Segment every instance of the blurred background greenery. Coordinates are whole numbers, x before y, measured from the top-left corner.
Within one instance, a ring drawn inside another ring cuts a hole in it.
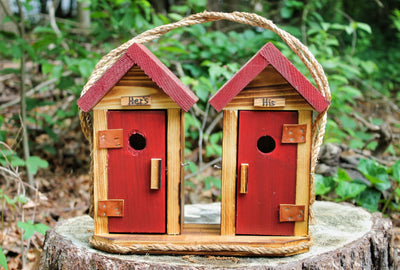
[[[339,145],[346,153],[357,154],[356,167],[361,177],[355,177],[342,168],[335,168],[333,172],[317,175],[316,190],[319,198],[338,201],[347,201],[363,206],[372,211],[381,211],[390,214],[400,210],[400,164],[398,160],[400,153],[400,0],[310,0],[306,1],[290,0],[148,0],[46,0],[1,0],[0,19],[0,128],[0,199],[2,207],[2,231],[6,232],[7,222],[19,221],[18,230],[23,229],[22,250],[34,232],[44,233],[45,229],[39,224],[52,222],[28,220],[24,217],[24,205],[56,187],[44,180],[55,175],[75,175],[88,174],[91,152],[80,131],[76,101],[84,85],[100,58],[112,49],[140,33],[157,26],[177,21],[188,15],[206,10],[227,12],[236,11],[253,12],[271,20],[306,44],[324,68],[331,87],[332,99],[325,142]],[[196,93],[200,100],[185,116],[186,124],[186,177],[187,203],[219,201],[221,184],[218,170],[214,168],[221,160],[222,116],[209,106],[208,99],[246,62],[266,43],[271,41],[312,81],[307,70],[295,54],[273,33],[267,30],[225,21],[219,21],[174,30],[145,45],[187,85]],[[7,208],[14,209],[15,219],[7,218]],[[0,251],[0,265],[6,265]]]

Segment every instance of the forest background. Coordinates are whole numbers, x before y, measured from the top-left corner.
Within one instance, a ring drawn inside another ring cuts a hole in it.
[[[321,162],[316,179],[316,192],[319,199],[349,202],[372,211],[380,211],[399,225],[400,195],[400,108],[400,0],[310,0],[306,1],[288,0],[263,1],[259,0],[163,0],[64,0],[58,1],[12,0],[0,0],[0,206],[0,269],[35,269],[39,260],[45,231],[62,219],[87,213],[89,204],[89,177],[90,151],[88,143],[81,132],[76,102],[84,85],[100,58],[112,49],[140,33],[157,26],[179,20],[188,15],[203,11],[243,11],[256,13],[271,20],[306,44],[324,68],[331,87],[332,99]],[[312,81],[307,70],[294,53],[274,34],[266,30],[224,21],[177,29],[145,45],[197,94],[200,100],[185,116],[186,154],[185,198],[187,203],[219,202],[221,182],[218,167],[221,161],[222,115],[216,113],[207,103],[209,97],[267,42],[271,41]]]

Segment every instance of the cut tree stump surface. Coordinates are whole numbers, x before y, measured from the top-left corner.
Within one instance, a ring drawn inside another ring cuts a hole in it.
[[[45,243],[40,264],[40,269],[341,269],[396,269],[397,261],[393,244],[392,225],[390,219],[383,219],[379,213],[371,214],[363,209],[349,205],[326,202],[316,202],[313,207],[315,218],[315,225],[310,225],[311,233],[315,242],[309,252],[288,257],[230,257],[150,255],[122,255],[106,253],[92,248],[89,243],[89,239],[92,235],[94,227],[92,218],[88,216],[81,216],[63,221],[47,232]],[[195,206],[191,206],[196,213],[191,216],[200,214]],[[209,207],[215,207],[214,203]]]

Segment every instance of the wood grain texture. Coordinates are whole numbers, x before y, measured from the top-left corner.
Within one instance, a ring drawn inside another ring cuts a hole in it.
[[[180,106],[183,110],[188,111],[190,107],[198,101],[198,99],[191,90],[180,81],[162,62],[143,45],[141,44],[133,43],[128,49],[126,53],[140,68],[144,70],[147,75],[169,96]]]
[[[309,205],[310,179],[311,145],[312,137],[311,139],[312,111],[299,111],[298,116],[298,123],[301,124],[307,125],[306,142],[301,144],[297,144],[297,161],[296,184],[296,205],[305,205],[305,212],[304,216],[306,217],[304,221],[295,223],[294,234],[296,236],[303,236],[308,234],[308,227]]]
[[[121,99],[121,106],[150,106],[151,104],[151,96],[122,96]]]
[[[98,134],[99,130],[105,130],[108,128],[107,121],[107,110],[97,110],[93,112],[93,168],[94,202],[94,220],[95,234],[108,233],[108,217],[98,217],[98,200],[108,200],[108,175],[107,171],[108,165],[107,157],[108,149],[100,149],[99,145],[99,141]]]
[[[123,128],[124,132],[124,147],[120,149],[108,149],[108,189],[109,199],[123,199],[125,203],[124,217],[120,218],[109,218],[109,232],[137,233],[166,233],[166,188],[165,173],[166,147],[166,111],[144,110],[142,111],[109,111],[107,115],[108,119],[108,127],[111,129]],[[157,158],[162,160],[161,169],[161,188],[156,190],[150,189],[151,169],[151,158]]]
[[[122,129],[109,129],[107,130],[100,130],[98,131],[99,143],[99,148],[122,148],[123,146],[123,133]]]
[[[181,135],[184,129],[181,126],[181,109],[170,109],[166,112],[168,113],[167,140],[167,181],[167,234],[173,235],[180,234],[181,230],[181,224],[180,220],[181,216],[181,199],[180,201],[181,192],[180,188],[182,183],[182,176],[181,167],[182,157],[181,157],[183,150],[181,143]]]
[[[184,223],[184,215],[185,195],[185,188],[184,183],[185,185],[184,176],[184,168],[183,164],[185,161],[185,113],[183,110],[179,110],[181,111],[180,118],[180,128],[181,126],[180,133],[181,138],[180,140],[181,144],[180,153],[180,175],[181,175],[179,187],[180,193],[180,198],[179,196],[180,202],[180,231],[181,233]]]
[[[155,190],[160,189],[161,187],[161,181],[162,177],[161,176],[162,159],[158,158],[152,158],[151,161],[151,174],[150,189]]]
[[[261,72],[237,95],[227,104],[225,105],[224,109],[235,108],[242,110],[264,110],[269,108],[262,108],[254,106],[254,99],[260,97],[266,97],[274,99],[277,98],[285,98],[285,107],[271,108],[274,110],[310,110],[314,109],[310,105],[288,82],[272,65],[269,65]]]
[[[254,99],[254,107],[285,107],[285,98],[281,98],[277,97],[278,98],[262,97],[257,97],[255,98]]]
[[[297,112],[257,111],[239,111],[239,117],[238,140],[238,164],[246,163],[249,164],[248,176],[248,189],[247,194],[240,194],[238,189],[236,212],[236,234],[255,235],[294,235],[294,224],[279,222],[279,204],[295,204],[297,145],[291,144],[282,144],[280,141],[282,134],[282,128],[283,124],[295,124],[298,120],[298,116]]]
[[[241,163],[243,164],[240,164],[240,194],[246,194],[248,189],[248,170],[249,164],[245,163]]]
[[[77,103],[80,109],[85,112],[89,112],[107,93],[125,74],[134,64],[131,58],[124,54],[89,90],[82,96],[78,99]]]
[[[125,110],[132,110],[136,109],[139,110],[143,110],[144,108],[140,107],[126,106],[121,106],[121,97],[129,95],[139,95],[143,96],[150,95],[153,103],[145,108],[146,109],[161,109],[176,108],[180,108],[178,104],[177,104],[166,94],[157,86],[153,87],[155,88],[150,87],[136,86],[115,86],[109,92],[95,107],[94,109],[102,109]]]
[[[222,183],[221,190],[221,235],[235,235],[235,231],[236,193],[236,171],[237,165],[236,161],[237,145],[237,122],[238,120],[237,111],[233,110],[224,110],[223,122],[222,161],[222,174],[221,179]]]
[[[288,83],[309,105],[317,111],[322,112],[330,104],[322,95],[289,61],[272,43],[268,43],[251,59],[225,84],[217,92],[210,100],[209,103],[218,111],[222,110],[227,104],[232,102],[235,97],[247,86],[255,79],[255,82],[252,87],[268,86]],[[284,80],[284,81],[275,74],[271,74],[267,73],[272,69],[265,69],[270,65],[275,68]],[[268,71],[259,76],[258,75],[264,70]]]

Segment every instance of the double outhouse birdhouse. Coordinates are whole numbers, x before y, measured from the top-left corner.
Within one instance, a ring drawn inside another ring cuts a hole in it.
[[[183,220],[183,192],[184,114],[198,99],[184,84],[143,45],[134,43],[108,71],[81,96],[77,103],[83,112],[93,111],[93,138],[94,234],[90,242],[97,248],[111,252],[126,253],[200,254],[229,255],[289,255],[307,251],[311,242],[308,230],[309,205],[312,113],[325,111],[329,103],[277,48],[269,42],[227,82],[208,102],[218,111],[223,111],[223,134],[221,224],[185,224]]]

